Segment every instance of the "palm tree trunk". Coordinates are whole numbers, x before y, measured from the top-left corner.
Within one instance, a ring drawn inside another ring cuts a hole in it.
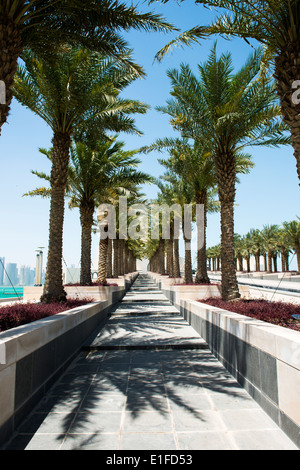
[[[199,194],[196,194],[196,204],[202,204],[204,207],[203,216],[204,214],[203,227],[202,225],[203,231],[203,243],[199,250],[197,250],[197,270],[195,278],[195,283],[200,284],[204,283],[207,284],[211,282],[208,276],[207,269],[207,263],[206,242],[206,238],[207,216],[207,191],[203,191]],[[201,228],[197,227],[198,231]],[[200,236],[198,233],[198,237]]]
[[[246,260],[247,272],[250,273],[250,258],[249,254],[246,258]]]
[[[165,240],[161,238],[159,241],[159,273],[163,275],[165,274]]]
[[[113,242],[113,277],[115,278],[119,276],[119,272],[118,259],[119,261],[118,252],[118,239],[114,239]]]
[[[119,248],[118,249],[118,255],[119,275],[122,276],[124,275],[124,240],[120,239],[118,241]]]
[[[63,287],[62,262],[63,252],[63,232],[64,214],[65,190],[67,182],[68,173],[70,138],[69,134],[59,133],[55,133],[53,140],[52,167],[51,172],[51,193],[48,252],[46,275],[43,294],[40,301],[44,303],[66,301],[66,293]]]
[[[112,278],[113,275],[112,270],[112,253],[113,249],[112,244],[112,240],[110,237],[108,240],[107,263],[107,277],[108,279]]]
[[[129,251],[128,246],[126,241],[124,241],[124,274],[127,274],[129,271],[129,265],[128,261]]]
[[[268,273],[272,273],[272,254],[269,250],[268,255]]]
[[[285,271],[287,271],[288,273],[289,269],[289,252],[287,251],[285,255]]]
[[[284,120],[289,127],[291,132],[291,137],[294,154],[296,161],[296,166],[300,186],[300,123],[299,118],[300,108],[300,104],[294,101],[293,95],[296,90],[293,87],[293,83],[299,79],[300,48],[298,43],[288,43],[285,49],[282,50],[276,58],[275,63],[275,76],[277,85],[277,89],[280,99],[282,112]]]
[[[266,273],[268,269],[267,264],[267,254],[265,253],[263,254],[264,262],[264,270]]]
[[[168,239],[167,242],[167,274],[170,276],[168,277],[173,277],[173,241],[172,239]]]
[[[238,299],[240,296],[236,274],[234,236],[234,211],[236,172],[235,165],[235,158],[233,154],[227,153],[217,155],[215,159],[216,165],[216,175],[217,177],[221,216],[221,268],[222,300],[231,300]]]
[[[108,237],[104,239],[100,239],[99,246],[99,250],[98,271],[98,275],[97,282],[100,283],[105,284],[107,281],[106,272],[107,274],[107,262],[108,242]]]
[[[174,222],[175,221],[171,220],[170,225],[170,238],[166,240],[168,241],[166,242],[167,248],[167,273],[171,278],[174,277]]]
[[[191,253],[191,245],[190,240],[185,238],[184,240],[185,244],[185,255],[184,274],[184,282],[187,284],[193,284],[192,262]]]
[[[286,271],[286,256],[284,248],[283,250],[282,248],[280,252],[281,258],[281,270],[282,272]]]
[[[257,251],[255,254],[255,268],[256,272],[260,272],[260,251]]]
[[[174,240],[174,277],[176,278],[180,278],[181,276],[180,270],[179,251],[179,241],[176,237]]]
[[[192,226],[192,222],[190,219],[186,219],[183,214],[183,225],[185,228],[183,235],[185,248],[184,269],[184,282],[187,284],[193,284],[192,260],[191,252],[191,248]]]
[[[21,36],[19,27],[7,18],[6,19],[2,14],[0,24],[0,49],[1,53],[0,64],[0,80],[4,82],[5,86],[5,103],[0,104],[0,135],[2,126],[6,122],[10,110],[10,106],[13,96],[13,90],[14,78],[17,68],[18,62],[17,62],[22,50]]]
[[[223,300],[233,300],[240,297],[235,268],[235,253],[233,240],[234,232],[234,215],[233,201],[229,202],[221,202],[221,268],[222,290],[222,296]]]
[[[274,271],[276,273],[278,272],[277,265],[277,254],[276,254],[272,256]]]
[[[92,285],[91,272],[91,253],[92,235],[92,231],[94,208],[94,203],[89,205],[81,205],[80,208],[81,234],[81,261],[80,284],[83,285]]]

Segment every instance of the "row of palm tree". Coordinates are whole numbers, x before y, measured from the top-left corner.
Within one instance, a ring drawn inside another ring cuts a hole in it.
[[[250,258],[253,257],[255,261],[255,271],[259,272],[262,270],[269,273],[278,272],[278,257],[280,254],[281,266],[281,272],[288,272],[290,269],[290,255],[296,256],[298,273],[300,273],[300,220],[294,220],[290,222],[284,222],[282,226],[276,225],[264,225],[262,229],[251,229],[248,233],[243,236],[235,233],[235,244],[236,270],[250,272]],[[219,271],[221,264],[220,260],[221,252],[220,244],[207,249],[208,269],[214,271]],[[263,270],[260,263],[262,257],[263,261]]]
[[[222,296],[226,301],[240,297],[237,280],[234,241],[234,207],[238,172],[249,172],[251,157],[245,150],[251,146],[277,146],[287,144],[291,141],[286,134],[287,126],[283,123],[273,80],[269,77],[260,78],[263,55],[262,49],[255,50],[240,71],[234,72],[231,53],[224,53],[218,58],[215,44],[206,62],[198,65],[198,75],[194,73],[189,65],[183,64],[177,69],[169,70],[168,75],[171,81],[171,97],[164,106],[159,106],[158,110],[168,115],[173,129],[180,133],[182,146],[172,143],[171,147],[177,151],[177,155],[173,153],[173,160],[167,163],[168,170],[176,174],[183,183],[189,182],[195,188],[192,201],[196,204],[203,204],[205,208],[205,219],[204,226],[206,225],[207,193],[209,187],[217,188],[221,219],[221,255],[222,277]],[[204,242],[204,250],[198,254],[198,271],[197,276],[203,283],[207,280]],[[183,147],[189,143],[195,156],[186,157],[188,153]],[[162,141],[154,144],[150,151],[166,144],[168,147],[170,142]],[[181,197],[184,192],[180,190]]]
[[[139,14],[136,9],[110,0],[60,2],[39,0],[0,0],[0,41],[3,52],[0,59],[0,78],[6,84],[6,103],[0,107],[1,114],[0,127],[6,122],[13,93],[19,101],[45,120],[53,131],[52,166],[50,180],[51,194],[47,272],[42,301],[63,300],[66,295],[62,285],[62,241],[65,193],[68,180],[70,148],[73,141],[84,143],[93,151],[98,141],[107,141],[109,132],[139,132],[134,125],[134,113],[146,113],[147,105],[136,101],[121,99],[121,92],[134,80],[144,75],[143,71],[133,60],[127,45],[119,31],[133,29],[168,31],[176,29],[160,17],[151,13]],[[273,0],[262,6],[259,0],[237,2],[233,0],[197,0],[196,3],[228,9],[210,26],[200,26],[182,34],[156,56],[160,59],[172,44],[180,42],[188,44],[211,35],[220,34],[258,40],[264,46],[254,51],[240,71],[234,72],[231,54],[222,54],[218,59],[215,45],[206,63],[199,64],[197,76],[187,64],[168,72],[171,83],[171,100],[157,109],[170,117],[170,123],[203,159],[204,165],[212,164],[221,214],[221,247],[222,297],[228,301],[239,297],[236,270],[234,219],[234,207],[239,158],[249,160],[249,155],[244,153],[249,146],[264,145],[274,146],[293,143],[299,176],[299,117],[300,104],[293,99],[299,68],[299,0]],[[188,165],[184,163],[180,170],[172,164],[172,174],[164,176],[174,188],[180,178],[185,181]],[[206,275],[205,255],[203,250],[198,255],[197,277],[203,280]],[[201,203],[206,207],[207,189],[201,188]],[[271,77],[273,60],[275,60],[275,84]],[[17,68],[18,57],[23,59],[25,66]],[[181,160],[181,152],[174,160]],[[276,102],[279,93],[280,105]],[[290,130],[291,138],[285,132]]]
[[[72,143],[70,150],[70,161],[68,171],[68,177],[66,189],[66,197],[69,201],[69,209],[78,208],[80,216],[81,230],[81,248],[80,285],[92,285],[91,268],[91,256],[92,234],[94,230],[94,216],[96,208],[101,204],[107,203],[117,206],[119,196],[126,192],[130,196],[127,201],[136,202],[138,197],[138,185],[153,181],[150,176],[136,169],[140,162],[136,156],[137,150],[128,151],[124,149],[124,143],[117,140],[118,135],[104,142],[98,142],[94,150],[82,142]],[[117,277],[127,272],[127,264],[119,268],[119,258],[123,259],[123,253],[128,249],[126,260],[131,256],[133,250],[128,248],[128,243],[124,244],[125,240],[120,240],[121,244],[115,239],[113,251],[117,254],[113,262],[106,258],[106,253],[102,252],[108,245],[107,252],[112,249],[112,239],[106,241],[100,239],[99,249],[98,282],[105,283],[107,278]],[[25,194],[27,196],[51,197],[51,187],[39,187]],[[35,175],[50,183],[50,176],[42,172],[32,171]],[[39,149],[42,154],[52,161],[53,150]]]
[[[38,0],[0,0],[0,43],[1,47],[0,68],[0,80],[4,82],[6,93],[5,104],[0,104],[0,129],[7,120],[13,95],[22,104],[30,109],[45,121],[53,131],[52,148],[52,165],[50,179],[51,192],[48,255],[45,285],[41,301],[46,302],[65,300],[66,294],[62,284],[62,240],[64,216],[64,199],[68,180],[70,148],[73,141],[86,143],[94,151],[98,142],[107,141],[109,132],[139,132],[135,127],[133,115],[137,113],[145,113],[149,107],[137,101],[122,99],[120,94],[133,80],[146,76],[141,67],[132,60],[132,53],[122,35],[122,31],[134,30],[167,32],[176,29],[160,16],[151,12],[141,13],[132,5],[127,5],[116,0],[76,1],[67,0],[63,2]]]
[[[44,291],[41,301],[46,302],[65,300],[66,294],[62,282],[62,249],[65,194],[68,182],[70,153],[72,142],[82,143],[82,147],[77,147],[76,158],[73,154],[73,174],[82,170],[81,165],[85,166],[86,176],[96,165],[102,166],[99,162],[100,155],[105,154],[105,149],[98,149],[99,145],[110,139],[108,131],[140,133],[134,124],[134,113],[145,113],[148,108],[144,103],[120,97],[120,92],[137,78],[137,73],[127,66],[86,50],[69,48],[64,48],[48,59],[41,59],[31,52],[24,54],[25,65],[19,67],[15,79],[14,92],[17,99],[43,119],[51,128],[53,132],[51,155],[52,168],[49,180],[51,189],[48,258]],[[83,227],[91,225],[91,200],[81,203],[80,210]],[[100,185],[98,191],[106,192],[104,172],[100,169],[100,179],[95,186]],[[83,267],[83,275],[89,277],[89,268]],[[92,190],[88,180],[86,181],[86,191]],[[89,245],[89,235],[85,239]],[[85,264],[89,266],[89,256]],[[85,276],[84,283],[89,280]],[[98,159],[94,157],[98,152]]]

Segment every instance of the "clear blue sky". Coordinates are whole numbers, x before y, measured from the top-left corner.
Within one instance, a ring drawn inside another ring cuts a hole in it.
[[[33,169],[50,172],[50,164],[38,151],[39,147],[49,148],[51,144],[52,132],[42,120],[13,100],[12,108],[7,124],[3,127],[0,139],[1,167],[0,178],[0,218],[1,222],[0,239],[0,256],[5,256],[7,262],[15,262],[19,265],[35,266],[35,249],[44,245],[46,255],[48,243],[49,201],[37,198],[27,198],[21,197],[25,192],[36,187],[41,182],[29,171]],[[292,148],[270,149],[265,148],[257,149],[253,148],[252,153],[255,166],[249,175],[241,176],[237,191],[235,217],[235,231],[242,235],[252,228],[262,228],[264,224],[277,224],[294,219],[300,214],[299,205],[299,191],[295,160]],[[138,148],[151,143],[158,138],[175,135],[170,127],[167,116],[155,111],[155,106],[164,104],[169,96],[170,84],[165,72],[170,68],[177,67],[183,62],[188,63],[194,68],[197,64],[206,60],[214,40],[207,40],[190,48],[177,48],[160,63],[153,63],[155,53],[172,38],[173,34],[131,32],[125,36],[134,50],[134,58],[146,71],[147,77],[132,84],[126,91],[126,96],[148,103],[152,109],[145,115],[136,118],[137,127],[144,133],[142,137],[123,134],[119,138],[124,141],[128,149]],[[145,3],[139,7],[144,10],[155,10],[183,31],[197,24],[208,24],[215,14],[190,0],[186,0],[179,6],[174,1],[166,5],[154,4],[149,8]],[[64,233],[64,257],[68,266],[72,264],[79,267],[80,257],[80,231],[79,214],[77,209],[70,210],[66,207]],[[230,50],[237,69],[243,64],[251,51],[250,47],[241,40],[228,41],[218,38],[218,52]],[[141,155],[141,169],[155,176],[162,175],[163,169],[156,160],[159,155],[154,153],[147,155]],[[209,246],[219,243],[220,231],[219,213],[208,217],[207,237]],[[92,257],[96,259],[98,236],[93,236]],[[145,189],[150,199],[155,196],[157,188],[148,186]]]

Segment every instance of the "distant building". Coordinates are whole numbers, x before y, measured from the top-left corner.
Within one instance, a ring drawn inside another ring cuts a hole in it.
[[[0,286],[3,286],[4,280],[4,273],[5,259],[4,257],[0,257]]]
[[[35,279],[35,270],[29,267],[30,266],[24,266],[24,265],[20,267],[19,274],[19,285],[22,286],[30,286],[34,285]]]
[[[11,284],[14,286],[18,285],[19,281],[18,276],[18,271],[17,264],[15,263],[7,263],[5,267],[4,280],[3,285],[6,286],[11,286]]]

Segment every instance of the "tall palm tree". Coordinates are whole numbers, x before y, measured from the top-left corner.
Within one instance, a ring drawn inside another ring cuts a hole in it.
[[[193,284],[192,259],[191,241],[192,239],[192,224],[195,214],[190,214],[190,219],[188,214],[185,214],[184,206],[187,205],[194,206],[194,197],[193,188],[189,181],[181,175],[169,171],[160,178],[165,181],[165,185],[158,181],[158,187],[161,189],[160,202],[166,202],[170,207],[173,203],[179,205],[181,213],[176,215],[181,216],[182,232],[184,243],[184,282],[187,284]],[[167,259],[170,259],[169,264],[171,267],[171,274],[174,277],[180,277],[180,268],[178,244],[178,238],[172,240],[167,240]],[[167,266],[167,270],[170,275],[170,267]],[[174,241],[174,252],[172,249],[172,244]],[[159,160],[163,165],[166,161]],[[165,166],[168,167],[167,163]]]
[[[237,165],[237,155],[241,153],[244,148],[249,146],[264,145],[276,146],[289,143],[289,139],[284,134],[286,127],[280,119],[280,109],[276,102],[276,94],[274,84],[270,81],[263,84],[258,78],[262,56],[262,51],[258,50],[253,53],[243,67],[238,72],[233,73],[231,53],[222,54],[218,59],[215,45],[212,50],[207,61],[202,65],[198,66],[199,78],[196,77],[188,65],[181,64],[180,70],[170,70],[168,74],[171,80],[173,100],[168,100],[166,110],[171,116],[171,122],[174,128],[179,130],[184,137],[204,139],[211,142],[211,152],[213,156],[215,165],[219,199],[221,207],[221,235],[222,297],[226,300],[232,300],[240,297],[236,275],[236,268],[234,246],[234,205],[236,189]]]
[[[136,157],[137,151],[126,151],[124,148],[124,143],[116,140],[117,135],[109,141],[105,142],[99,142],[96,150],[91,150],[85,143],[78,143],[71,148],[71,159],[69,169],[68,194],[72,197],[69,203],[70,207],[79,207],[82,232],[81,255],[81,285],[91,285],[91,248],[92,230],[95,208],[99,202],[109,201],[113,198],[117,197],[117,192],[121,189],[131,189],[138,184],[143,184],[151,179],[148,175],[136,169],[140,161]]]
[[[250,229],[249,234],[251,240],[252,250],[255,260],[255,271],[258,272],[260,271],[260,256],[264,254],[264,250],[263,241],[261,235],[260,230],[256,229]]]
[[[23,56],[23,52],[29,49],[47,57],[60,45],[68,44],[77,47],[83,47],[128,63],[127,64],[139,71],[129,57],[123,56],[128,50],[128,45],[119,32],[133,29],[148,31],[169,31],[175,28],[160,16],[151,12],[145,13],[138,12],[136,6],[123,4],[118,0],[96,0],[92,2],[88,0],[66,0],[62,1],[52,0],[0,0],[0,80],[4,81],[6,88],[6,103],[0,105],[0,133],[2,125],[6,122],[13,94],[13,84],[16,71],[18,58]]]
[[[135,185],[153,181],[150,176],[136,169],[140,161],[135,156],[138,150],[128,151],[124,150],[124,143],[117,140],[117,135],[110,140],[103,142],[99,142],[95,149],[90,149],[86,144],[81,142],[73,143],[70,150],[70,159],[66,192],[70,208],[79,208],[81,228],[81,272],[80,281],[81,285],[91,285],[91,245],[95,210],[100,201],[112,202],[117,197],[121,190],[128,190],[135,191]],[[40,187],[25,194],[25,196],[34,196],[51,197],[51,188]],[[45,180],[50,182],[50,176],[33,170],[32,173]],[[40,148],[41,153],[47,156],[51,162],[53,153]]]
[[[128,215],[129,208],[136,204],[147,204],[140,191],[139,185],[153,182],[153,178],[149,175],[140,171],[134,170],[134,164],[130,164],[130,158],[127,157],[128,162],[125,168],[121,168],[116,175],[114,186],[114,194],[109,197],[106,196],[99,199],[99,203],[108,202],[114,206],[116,210],[116,235],[113,241],[114,260],[113,263],[113,277],[117,277],[125,274],[128,264],[127,262],[130,250],[128,246],[135,247],[135,240],[131,241],[130,234],[127,229],[127,238],[120,237],[120,228],[119,224],[120,218],[120,201],[119,196],[126,196],[127,200],[127,208],[126,221],[128,230],[128,225],[132,220],[132,216]],[[107,266],[108,260],[109,237],[101,237],[100,233],[99,250],[98,277],[98,282],[105,283],[106,281],[108,270]]]
[[[256,0],[196,0],[197,4],[219,8],[221,12],[211,25],[194,27],[189,31],[182,33],[180,37],[170,43],[158,54],[158,58],[162,57],[173,44],[185,42],[189,44],[212,35],[219,34],[228,37],[240,37],[249,42],[250,38],[262,44],[265,50],[264,57],[264,67],[269,61],[275,69],[274,73],[281,104],[281,111],[290,131],[292,143],[296,160],[297,173],[300,181],[300,123],[298,118],[300,110],[299,90],[300,70],[300,7],[299,0],[270,0],[266,1]]]
[[[291,252],[291,246],[287,231],[282,227],[280,227],[278,234],[277,241],[277,245],[280,252],[281,258],[281,268],[282,272],[290,271],[289,270],[289,255]]]
[[[197,271],[195,281],[197,283],[209,283],[209,278],[207,272],[206,245],[207,211],[214,212],[218,210],[218,206],[211,195],[211,190],[216,186],[216,180],[214,168],[214,162],[209,151],[204,142],[197,141],[197,145],[191,145],[188,139],[170,139],[158,139],[156,143],[148,147],[145,151],[169,149],[170,156],[167,160],[159,159],[159,162],[166,168],[169,173],[169,179],[171,183],[172,175],[176,175],[185,183],[190,185],[193,196],[191,201],[196,205],[202,205],[204,209],[203,212],[204,216],[203,227],[203,244],[197,252]]]
[[[98,138],[106,138],[105,131],[109,130],[118,131],[137,132],[134,123],[134,119],[129,115],[137,112],[144,113],[147,109],[146,105],[135,101],[121,99],[119,95],[121,90],[137,77],[137,73],[123,65],[119,66],[114,62],[98,55],[84,50],[76,50],[67,48],[46,60],[37,58],[34,54],[28,53],[24,56],[25,66],[19,68],[14,88],[17,99],[45,121],[53,131],[53,144],[51,178],[51,194],[48,255],[46,275],[43,294],[41,298],[42,302],[60,301],[66,299],[66,294],[62,282],[62,243],[65,191],[68,177],[69,155],[69,149],[73,135],[85,128],[98,128]]]

